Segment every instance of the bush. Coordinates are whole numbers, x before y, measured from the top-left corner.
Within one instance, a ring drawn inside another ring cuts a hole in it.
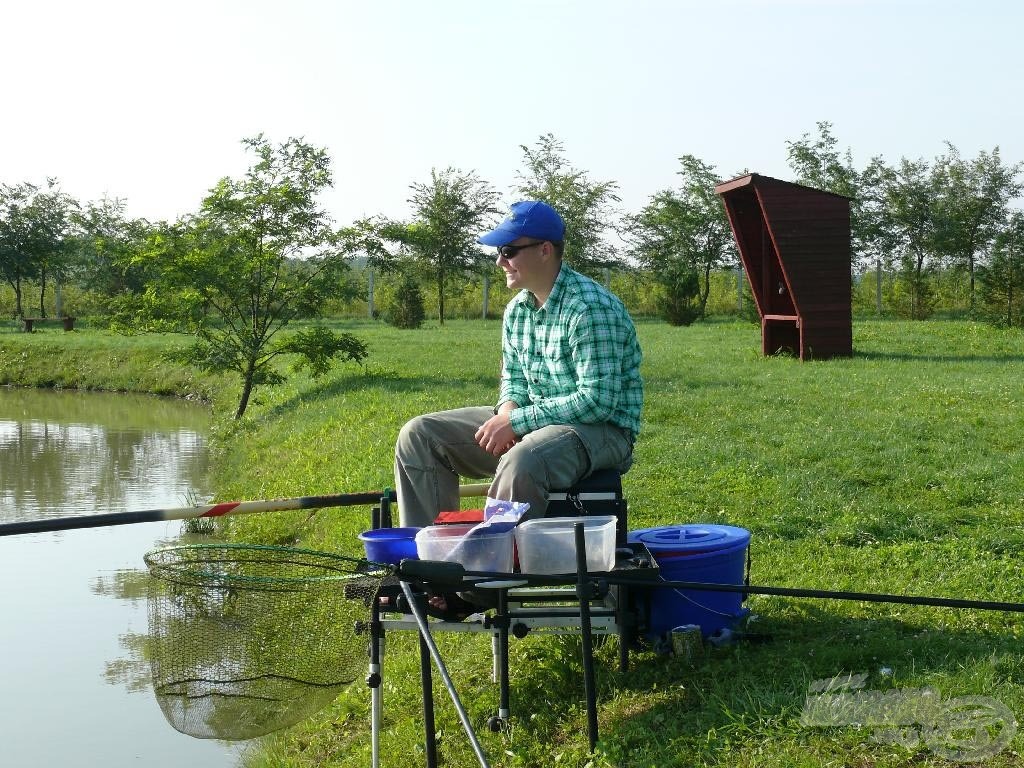
[[[702,315],[699,296],[700,288],[697,270],[687,267],[667,270],[659,277],[666,290],[666,301],[664,307],[664,317],[671,326],[689,326]]]
[[[410,274],[402,275],[401,281],[385,310],[385,318],[388,323],[399,328],[415,329],[421,326],[425,318],[424,302],[422,292],[418,283]]]

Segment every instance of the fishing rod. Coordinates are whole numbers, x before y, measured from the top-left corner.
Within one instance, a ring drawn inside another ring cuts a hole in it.
[[[661,588],[713,592],[724,592],[773,596],[885,603],[1024,613],[1024,603],[969,599],[908,595],[800,588],[706,583],[683,581],[643,581],[609,578],[606,582],[633,586],[637,588]]]
[[[0,524],[0,536],[5,536],[140,523],[217,517],[252,513],[377,504],[383,502],[392,503],[398,500],[395,492],[389,488],[383,491],[326,495],[319,495],[269,500],[231,501],[208,505],[131,511],[85,515],[44,518]],[[470,497],[486,495],[489,483],[463,485],[459,487],[459,497]]]

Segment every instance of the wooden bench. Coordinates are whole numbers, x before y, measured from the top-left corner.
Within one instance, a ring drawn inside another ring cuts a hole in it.
[[[59,318],[43,318],[21,317],[25,332],[34,332],[34,325],[40,323],[62,323],[65,331],[73,331],[76,318],[69,316]]]

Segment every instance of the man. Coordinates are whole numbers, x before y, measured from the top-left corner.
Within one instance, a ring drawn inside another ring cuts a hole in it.
[[[562,262],[565,225],[558,212],[542,201],[525,201],[514,204],[508,216],[496,229],[481,236],[477,242],[498,248],[497,264],[504,270],[508,287],[522,289],[507,305],[504,315],[500,394],[496,407],[467,407],[412,418],[402,429],[396,444],[395,475],[402,526],[429,526],[440,511],[459,509],[458,477],[494,477],[488,495],[493,498],[530,503],[531,517],[543,517],[549,489],[568,488],[597,469],[615,468],[624,473],[631,466],[633,445],[639,429],[643,395],[639,370],[641,355],[634,326],[620,299]]]

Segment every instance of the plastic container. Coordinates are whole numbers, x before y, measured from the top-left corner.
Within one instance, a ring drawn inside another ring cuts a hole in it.
[[[418,527],[401,527],[399,528],[383,528],[371,530],[359,534],[359,538],[363,543],[364,549],[368,560],[379,563],[397,564],[403,559],[417,559],[417,549],[415,539],[416,533],[422,529]]]
[[[514,530],[520,567],[523,573],[544,574],[577,573],[574,525],[583,522],[588,571],[611,571],[615,564],[616,536],[616,516],[580,516],[545,518],[524,521]]]
[[[750,540],[750,531],[735,526],[694,524],[665,526],[632,531],[627,534],[627,541],[643,543],[656,559],[663,580],[740,585],[744,583],[746,555]],[[731,626],[747,612],[741,605],[746,596],[741,593],[651,588],[648,599],[650,610],[648,636],[657,639],[663,638],[675,628],[687,624],[699,624],[704,637]]]
[[[468,532],[475,527],[475,523],[430,526],[422,529],[415,536],[416,547],[420,559],[459,562],[466,570],[507,573],[511,573],[513,568],[513,531],[491,532],[484,528],[468,536]]]

